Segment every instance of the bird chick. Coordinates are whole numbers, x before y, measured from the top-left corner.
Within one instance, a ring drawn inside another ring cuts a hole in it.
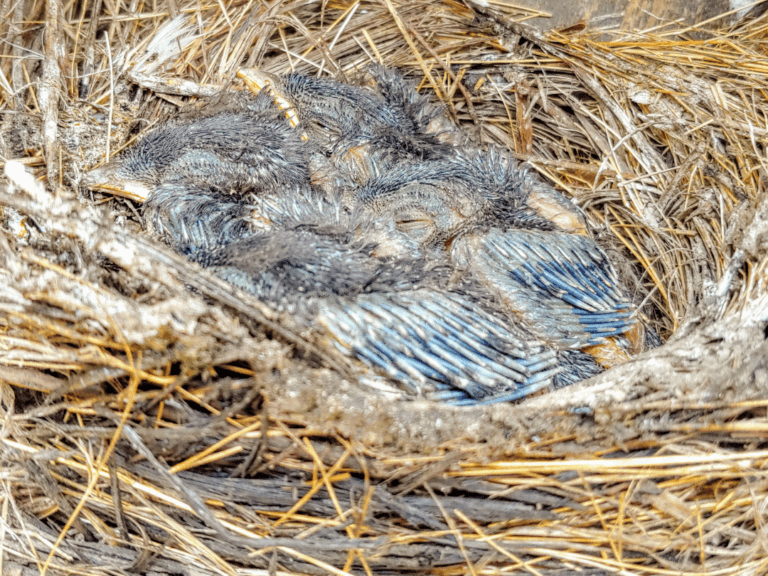
[[[375,258],[376,245],[365,232],[371,223],[335,219],[326,223],[302,224],[241,239],[197,260],[221,277],[251,293],[325,337],[325,345],[332,346],[400,384],[407,393],[455,404],[471,404],[515,400],[550,386],[563,386],[601,371],[590,357],[574,351],[559,351],[549,348],[518,324],[508,318],[491,294],[470,278],[453,285],[450,266],[424,257]],[[362,234],[349,232],[364,229]]]
[[[439,143],[455,146],[465,145],[467,139],[461,129],[450,121],[445,115],[444,106],[436,104],[426,95],[420,94],[416,88],[416,82],[406,80],[399,70],[374,63],[365,71],[369,79],[368,84],[372,86],[392,105],[402,109],[412,122],[418,133],[431,136]]]
[[[531,206],[531,193],[536,192],[539,198],[554,198],[550,205],[568,207],[567,201],[558,199],[555,191],[541,192],[543,184],[536,182],[501,151],[492,148],[483,152],[457,150],[452,157],[435,162],[401,164],[397,170],[379,179],[374,179],[358,191],[358,201],[380,218],[392,218],[397,228],[418,241],[446,249],[454,267],[484,285],[504,302],[509,313],[514,315],[535,335],[551,345],[574,350],[605,343],[612,337],[628,332],[634,323],[633,308],[626,297],[611,263],[596,243],[568,220],[562,228]]]
[[[333,180],[336,188],[361,185],[369,179],[393,168],[401,161],[435,159],[450,153],[451,148],[441,143],[427,128],[435,117],[442,117],[443,108],[430,103],[428,98],[419,94],[411,83],[406,82],[398,71],[380,66],[371,66],[368,72],[373,81],[367,86],[355,86],[324,78],[317,78],[296,74],[276,76],[253,69],[240,70],[239,74],[253,89],[270,91],[278,106],[285,110],[293,122],[309,134],[309,139],[317,143],[324,156],[315,160],[321,181]]]
[[[450,159],[424,162],[402,162],[380,176],[371,179],[355,191],[354,200],[358,207],[379,218],[391,219],[396,227],[425,246],[449,241],[479,213],[484,199],[461,181],[464,176],[459,165]]]
[[[97,189],[108,182],[130,192],[132,198],[143,202],[143,215],[148,228],[184,254],[196,250],[230,241],[247,233],[254,222],[264,224],[267,217],[260,209],[260,200],[289,191],[311,193],[308,144],[284,120],[267,95],[255,96],[246,92],[226,93],[190,107],[179,116],[149,131],[134,145],[105,165],[88,173],[84,183]],[[261,220],[253,217],[261,213]]]
[[[88,176],[89,182],[110,180],[139,189],[147,228],[183,254],[294,319],[324,342],[402,386],[406,393],[460,405],[518,399],[544,388],[564,386],[599,373],[605,347],[633,329],[634,312],[609,260],[589,236],[584,215],[559,193],[527,174],[505,152],[493,147],[482,151],[440,142],[442,110],[420,95],[398,72],[373,66],[368,88],[292,74],[283,77],[265,76],[275,91],[227,96],[185,110],[179,117],[148,132],[136,145]],[[289,123],[272,100],[275,94],[293,111]]]
[[[147,199],[155,186],[166,180],[180,179],[199,182],[225,189],[235,186],[272,191],[285,187],[308,187],[308,150],[294,130],[282,120],[267,96],[245,96],[241,93],[232,99],[221,96],[215,99],[212,110],[199,106],[149,131],[135,144],[103,166],[89,172],[83,182],[90,187],[99,187],[104,185],[123,186],[143,202]]]
[[[390,127],[412,132],[416,131],[413,122],[402,109],[387,102],[385,98],[368,88],[341,83],[327,78],[318,78],[296,73],[279,76],[254,71],[262,81],[281,102],[286,102],[298,117],[299,122],[305,126],[314,125],[338,135],[358,132],[372,134],[381,127]],[[245,77],[250,71],[241,71],[240,75]]]

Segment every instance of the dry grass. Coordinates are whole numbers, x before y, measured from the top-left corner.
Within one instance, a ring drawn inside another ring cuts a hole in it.
[[[84,3],[2,2],[2,155],[22,161],[47,180],[48,193],[32,182],[0,192],[5,224],[0,239],[0,457],[0,574],[169,574],[344,573],[738,575],[768,573],[768,375],[763,338],[768,312],[765,165],[768,124],[768,16],[704,32],[668,26],[644,32],[570,31],[542,36],[524,25],[536,12],[493,1],[494,13],[453,0],[179,2],[128,3],[94,0]],[[504,144],[587,210],[600,242],[629,258],[639,299],[648,299],[652,320],[670,344],[606,373],[594,383],[510,406],[454,411],[420,403],[400,404],[367,394],[352,383],[356,367],[319,350],[283,318],[137,234],[135,208],[127,202],[78,190],[79,176],[187,99],[221,85],[237,88],[236,71],[243,66],[354,78],[372,59],[403,68],[479,141]],[[165,46],[165,68],[147,48],[160,27],[178,14],[195,32]]]

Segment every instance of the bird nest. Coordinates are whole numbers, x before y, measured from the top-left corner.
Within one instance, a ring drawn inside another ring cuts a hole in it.
[[[6,160],[0,241],[0,408],[1,412],[0,571],[4,574],[275,574],[428,573],[451,574],[766,574],[768,507],[768,345],[766,150],[768,143],[768,16],[752,18],[728,28],[665,26],[642,32],[571,29],[542,35],[524,23],[538,13],[502,2],[304,1],[283,2],[39,3],[4,3],[1,151]],[[135,205],[127,200],[84,190],[80,177],[190,99],[221,88],[238,89],[237,70],[247,66],[278,74],[292,69],[348,80],[375,60],[402,69],[478,142],[502,144],[585,210],[599,242],[630,260],[633,287],[665,343],[584,383],[513,404],[458,409],[424,401],[397,401],[365,391],[356,383],[358,367],[327,352],[285,318],[145,237]]]

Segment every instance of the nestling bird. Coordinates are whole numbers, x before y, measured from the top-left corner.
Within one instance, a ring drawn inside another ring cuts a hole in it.
[[[457,404],[515,400],[547,387],[561,387],[599,373],[606,362],[603,350],[617,348],[636,323],[635,312],[607,256],[590,237],[585,215],[562,195],[521,169],[506,151],[491,147],[482,150],[468,146],[459,128],[447,121],[440,110],[395,71],[377,65],[369,71],[368,84],[356,86],[294,74],[279,77],[243,70],[243,79],[263,90],[256,96],[223,94],[214,105],[202,105],[149,132],[139,143],[88,177],[91,184],[113,179],[140,191],[147,228],[180,252],[323,336],[326,344],[358,359],[373,371],[399,383],[407,393]]]
[[[505,313],[503,305],[480,284],[468,278],[453,282],[451,267],[438,260],[422,257],[380,258],[370,255],[376,251],[376,224],[363,216],[345,215],[329,201],[322,208],[294,223],[285,222],[279,231],[247,237],[202,256],[198,261],[226,280],[251,293],[308,327],[324,328],[327,343],[404,385],[408,392],[457,405],[516,400],[548,386],[562,387],[600,372],[600,367],[582,352],[550,348]]]
[[[147,227],[181,252],[190,253],[207,246],[214,247],[249,233],[254,222],[251,216],[255,210],[263,217],[256,224],[269,224],[268,215],[261,208],[270,196],[287,192],[310,193],[309,161],[310,153],[308,145],[274,107],[268,95],[242,91],[224,93],[149,131],[134,145],[105,165],[86,174],[85,185],[96,188],[106,185],[128,191],[133,199],[144,202],[143,213]]]
[[[398,71],[374,64],[367,71],[369,82],[360,86],[340,83],[328,79],[310,77],[295,73],[283,76],[276,76],[253,69],[240,70],[239,75],[256,91],[266,90],[286,113],[293,123],[308,133],[327,159],[316,158],[317,169],[336,182],[336,187],[362,185],[370,178],[394,168],[402,161],[435,159],[450,154],[453,148],[440,141],[437,126],[444,126],[443,107],[431,103],[427,97],[418,94],[411,83],[407,82]]]
[[[438,161],[402,164],[394,171],[372,180],[358,190],[359,203],[380,218],[393,218],[397,228],[423,243],[448,249],[455,268],[466,272],[493,291],[532,332],[552,345],[576,349],[604,343],[608,338],[626,333],[633,326],[632,306],[623,292],[611,263],[596,243],[578,228],[561,227],[532,207],[531,193],[542,195],[543,184],[521,170],[507,154],[492,148],[485,151],[458,151],[450,157]]]

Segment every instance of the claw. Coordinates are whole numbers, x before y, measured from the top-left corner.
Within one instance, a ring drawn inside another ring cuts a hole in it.
[[[256,95],[264,89],[268,90],[278,108],[284,112],[290,124],[295,128],[299,126],[300,120],[296,111],[289,101],[282,96],[276,88],[276,77],[272,74],[264,72],[255,68],[243,68],[237,71],[237,76],[242,79],[248,88]],[[307,140],[308,138],[306,134],[302,134],[302,139]]]

